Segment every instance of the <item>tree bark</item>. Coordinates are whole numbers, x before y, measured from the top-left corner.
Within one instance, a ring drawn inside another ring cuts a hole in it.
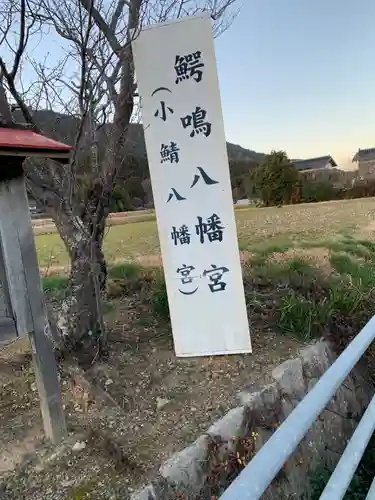
[[[74,123],[80,113],[73,155],[68,166],[49,161],[33,162],[27,173],[26,179],[28,190],[36,200],[48,208],[68,251],[72,263],[69,289],[57,324],[61,330],[63,339],[84,365],[91,364],[102,352],[106,339],[101,309],[101,292],[105,286],[106,270],[102,247],[104,231],[112,190],[120,170],[125,164],[124,177],[130,177],[130,164],[124,156],[127,150],[128,129],[133,115],[136,86],[131,42],[141,26],[154,18],[154,3],[143,0],[118,0],[112,13],[89,0],[78,0],[82,9],[70,11],[69,2],[42,2],[41,12],[34,4],[21,0],[19,9],[9,11],[6,16],[8,24],[3,31],[4,36],[0,43],[10,47],[14,55],[12,67],[8,69],[0,53],[0,114],[9,121],[13,119],[2,80],[22,113],[24,119],[36,132],[40,131],[22,93],[17,90],[18,75],[29,38],[36,30],[34,24],[53,26],[58,34],[70,43],[74,58],[80,67],[79,87],[71,80],[68,60],[58,62],[55,70],[50,72],[32,60],[38,79],[36,98],[38,102],[63,104],[54,87],[54,81],[65,85],[69,99],[68,108],[74,107]],[[78,167],[84,167],[86,156],[79,152],[97,144],[98,125],[105,126],[111,120],[111,134],[99,163],[97,155],[87,168],[91,185],[83,202],[78,200]],[[155,15],[164,20],[199,11],[198,5],[184,8],[185,0],[169,0],[156,9]],[[208,7],[216,21],[235,0],[208,0],[201,5]],[[15,18],[20,27],[18,41],[14,45],[12,25]],[[112,69],[112,58],[115,54],[117,59]],[[126,4],[127,14],[122,12]],[[12,39],[6,39],[8,31]],[[69,14],[66,20],[63,14]]]
[[[58,316],[57,324],[62,334],[65,346],[74,353],[83,368],[90,366],[105,351],[106,339],[102,312],[101,295],[106,283],[106,265],[102,247],[104,228],[98,231],[97,226],[94,231],[87,231],[88,225],[81,222],[79,218],[72,216],[73,224],[67,225],[65,220],[61,220],[61,217],[57,217],[57,223],[58,229],[70,256],[71,266],[69,284],[67,293]]]

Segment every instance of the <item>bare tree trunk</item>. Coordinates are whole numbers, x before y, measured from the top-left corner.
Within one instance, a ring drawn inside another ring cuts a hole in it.
[[[94,362],[103,352],[106,342],[106,338],[102,312],[101,295],[106,283],[106,265],[102,248],[104,228],[103,222],[99,231],[96,226],[94,231],[88,231],[88,225],[73,224],[68,225],[57,216],[57,227],[70,255],[71,266],[69,284],[67,293],[58,316],[57,325],[62,333],[65,345],[75,354],[81,365],[85,368]]]
[[[0,14],[0,117],[13,123],[12,109],[7,101],[7,94],[11,95],[26,121],[34,131],[40,132],[31,108],[37,109],[43,102],[51,111],[56,106],[73,118],[71,129],[75,131],[74,153],[68,166],[51,162],[30,162],[26,180],[29,193],[49,210],[70,256],[71,272],[69,289],[57,324],[60,328],[65,342],[77,356],[83,365],[91,364],[101,353],[106,342],[101,305],[101,292],[105,287],[106,271],[102,245],[109,200],[119,172],[127,178],[131,175],[130,165],[126,158],[128,132],[134,112],[134,99],[136,88],[131,41],[143,24],[171,19],[209,9],[215,21],[216,32],[226,30],[227,24],[221,22],[224,13],[237,0],[201,0],[194,2],[183,0],[150,1],[146,0],[115,0],[111,9],[90,0],[81,0],[77,2],[49,0],[34,2],[20,1],[16,8],[11,5]],[[26,92],[22,91],[21,63],[27,52],[29,39],[38,31],[37,27],[53,26],[57,34],[70,45],[71,55],[58,61],[53,71],[29,57],[36,79]],[[80,171],[86,171],[90,184],[82,200],[78,195]],[[7,53],[14,56],[8,65],[1,56],[3,44]],[[111,127],[108,139],[104,128],[102,143],[98,137],[99,127],[107,127]],[[91,162],[87,161],[89,148],[95,153],[90,156]],[[56,90],[63,85],[63,94]],[[75,70],[77,63],[80,71]]]

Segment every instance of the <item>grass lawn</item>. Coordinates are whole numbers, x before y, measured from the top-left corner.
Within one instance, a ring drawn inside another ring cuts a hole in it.
[[[373,222],[375,230],[375,198],[368,199],[337,201],[312,204],[306,204],[282,207],[260,208],[249,208],[236,210],[236,216],[240,250],[258,253],[285,250],[296,245],[323,242],[334,239],[339,235],[350,235],[369,228]],[[142,220],[138,222],[127,222],[109,227],[104,244],[104,249],[108,263],[137,260],[141,257],[158,255],[160,251],[156,224],[155,220]],[[69,265],[68,258],[63,243],[57,233],[36,235],[40,267],[61,266]]]
[[[374,311],[372,305],[375,287],[375,239],[373,235],[375,227],[375,199],[363,199],[260,209],[252,208],[236,210],[236,216],[240,248],[243,253],[243,271],[246,297],[253,319],[258,315],[267,326],[281,333],[307,341],[328,331],[348,330],[357,331],[369,318]],[[109,227],[105,240],[104,248],[109,266],[109,279],[118,282],[108,295],[109,299],[137,287],[137,283],[152,283],[149,299],[156,315],[168,320],[169,312],[163,272],[152,270],[148,264],[158,264],[161,260],[149,258],[160,254],[156,224],[153,220],[120,224]],[[68,264],[58,233],[36,236],[41,266]],[[58,296],[64,292],[67,282],[65,276],[52,276],[44,279],[45,290]]]

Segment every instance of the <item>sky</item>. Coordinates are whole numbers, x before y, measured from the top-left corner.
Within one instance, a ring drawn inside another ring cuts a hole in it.
[[[232,27],[216,40],[215,45],[226,134],[227,140],[253,150],[266,153],[273,149],[286,151],[290,158],[305,158],[330,154],[342,169],[355,168],[351,162],[353,155],[360,148],[375,147],[375,0],[243,0],[243,6]]]
[[[292,159],[331,155],[340,167],[346,169],[355,168],[351,158],[359,148],[375,147],[375,0],[237,0],[242,7],[232,26],[215,41],[215,45],[226,135],[228,141],[259,152],[267,153],[273,149],[286,151]],[[52,60],[51,68],[65,53],[61,45],[61,39],[54,34],[35,36],[28,50],[44,65]],[[35,77],[25,64],[23,80]]]

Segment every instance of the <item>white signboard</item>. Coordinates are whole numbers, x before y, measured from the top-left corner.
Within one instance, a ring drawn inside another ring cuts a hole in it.
[[[176,356],[201,356],[252,352],[238,246],[216,65],[211,20],[208,15],[203,15],[146,27],[133,42],[136,75],[141,98],[143,123],[169,303]]]

